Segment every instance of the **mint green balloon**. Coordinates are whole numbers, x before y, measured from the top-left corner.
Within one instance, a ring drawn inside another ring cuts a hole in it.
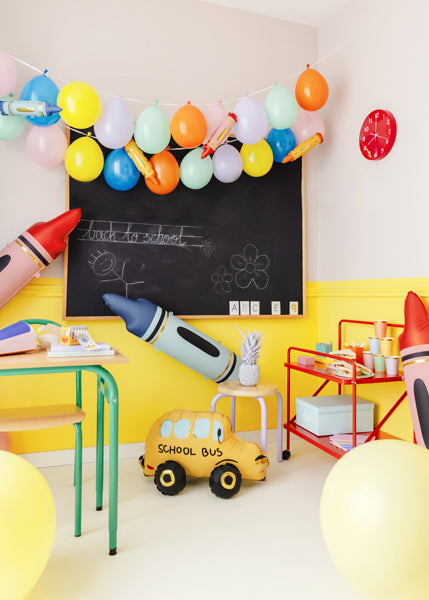
[[[273,128],[281,130],[289,128],[296,120],[298,113],[298,105],[294,96],[286,89],[276,83],[267,95],[264,103],[264,107],[267,114],[269,123]]]
[[[180,166],[180,177],[183,184],[190,189],[200,189],[206,186],[209,182],[213,174],[213,166],[211,157],[209,156],[201,160],[201,156],[203,149],[202,147],[198,147],[188,153],[182,160]]]
[[[5,115],[0,115],[0,141],[9,141],[17,139],[21,135],[24,130],[26,121],[24,117]],[[1,97],[0,100],[5,101],[13,101],[13,97],[9,96]]]
[[[135,123],[134,130],[134,138],[136,143],[142,151],[151,154],[155,154],[164,150],[169,144],[171,135],[169,122],[163,111],[154,104],[154,105],[143,110],[138,117]]]

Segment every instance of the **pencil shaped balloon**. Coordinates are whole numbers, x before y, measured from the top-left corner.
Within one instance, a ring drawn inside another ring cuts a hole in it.
[[[81,217],[81,208],[76,208],[68,211],[47,222],[40,222],[31,226],[0,252],[0,308],[14,296],[32,279],[36,276],[58,256],[65,250],[67,237],[76,226]]]
[[[405,325],[403,333],[398,337],[401,358],[415,436],[418,445],[429,448],[429,318],[425,307],[418,295],[410,291],[407,295],[404,308],[405,316]]]
[[[310,150],[316,146],[324,141],[324,139],[321,133],[317,133],[306,140],[297,145],[294,149],[289,152],[282,161],[282,163],[285,163],[293,161],[307,153]]]
[[[147,299],[141,298],[134,300],[115,294],[104,294],[103,298],[107,306],[115,313],[123,319],[128,331],[162,351],[171,357],[206,377],[220,383],[229,380],[237,380],[239,368],[241,362],[236,354],[179,318]]]

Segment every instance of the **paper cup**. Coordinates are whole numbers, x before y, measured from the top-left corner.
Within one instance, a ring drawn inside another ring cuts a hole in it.
[[[393,342],[395,340],[391,337],[384,337],[380,338],[380,354],[382,354],[385,356],[389,356],[393,354]]]
[[[385,359],[386,374],[389,376],[397,376],[398,374],[399,360],[399,356],[393,355],[391,356],[386,356]]]
[[[385,363],[385,359],[384,355],[380,354],[375,354],[373,355],[374,363],[374,370],[377,372],[385,372],[385,367],[386,369]]]
[[[379,354],[381,353],[380,348],[380,341],[378,337],[371,336],[368,338],[369,342],[369,349],[372,354]]]
[[[363,354],[363,362],[364,366],[372,370],[374,370],[374,361],[373,354],[369,351],[364,351]]]
[[[380,338],[385,337],[386,337],[387,329],[387,321],[383,320],[378,320],[374,321],[374,328],[375,336]]]

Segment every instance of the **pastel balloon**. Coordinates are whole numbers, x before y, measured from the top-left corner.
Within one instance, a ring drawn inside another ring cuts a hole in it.
[[[57,100],[59,89],[52,79],[45,74],[34,77],[28,81],[22,90],[20,96],[20,100],[27,101],[37,101],[48,102],[53,105],[57,105]],[[48,127],[58,122],[61,116],[61,113],[56,113],[49,116],[31,116],[25,117],[28,122],[39,127]]]
[[[82,136],[71,144],[67,150],[65,156],[65,167],[70,176],[75,179],[82,182],[88,182],[97,178],[103,170],[104,161],[104,157],[100,147],[95,140],[88,136]]]
[[[39,470],[26,460],[15,454],[1,450],[0,455],[0,512],[2,516],[0,554],[0,567],[1,597],[5,600],[21,600],[28,597],[42,574],[49,559],[55,538],[56,518],[55,503],[50,488]]]
[[[297,81],[295,88],[295,96],[299,106],[305,110],[310,111],[318,110],[326,103],[329,93],[329,88],[327,83],[323,76],[318,71],[309,68],[307,64],[307,69],[301,74]]]
[[[201,110],[189,102],[187,104],[179,108],[174,114],[171,121],[171,133],[174,140],[179,146],[189,148],[194,148],[200,145],[204,140],[207,133],[207,124]]]
[[[152,156],[150,162],[156,174],[156,178],[145,178],[147,187],[153,192],[159,195],[164,195],[173,191],[178,185],[180,178],[180,168],[178,162],[171,152],[165,150]]]
[[[289,128],[297,118],[298,110],[298,105],[293,95],[286,89],[276,83],[267,95],[264,103],[264,107],[267,114],[269,124],[275,129],[282,130]]]
[[[207,127],[207,133],[203,141],[205,143],[207,142],[213,133],[223,121],[227,115],[227,111],[224,106],[222,102],[212,105],[207,106],[202,109],[203,114],[206,121]]]
[[[0,141],[9,141],[17,139],[23,132],[26,124],[25,118],[21,117],[5,115],[0,115]],[[0,98],[0,100],[7,101],[13,100],[13,96],[5,96]]]
[[[185,157],[182,160],[180,166],[180,175],[182,183],[187,187],[191,189],[200,189],[206,186],[209,182],[213,174],[213,166],[211,156],[201,159],[202,149],[203,148],[199,147],[187,153]]]
[[[240,151],[243,162],[243,169],[245,173],[253,177],[259,177],[268,173],[272,166],[273,162],[273,153],[269,145],[266,140],[262,140],[256,144],[251,145],[243,144]]]
[[[116,149],[124,147],[133,136],[134,124],[134,120],[131,111],[121,98],[110,98],[102,110],[101,114],[94,126],[94,132],[99,142],[107,148]]]
[[[135,186],[138,182],[140,177],[140,173],[130,157],[128,155],[124,148],[119,148],[110,152],[104,162],[103,173],[105,180],[109,186],[118,191],[127,191]]]
[[[237,123],[233,130],[234,135],[244,144],[255,144],[262,140],[265,136],[268,128],[268,118],[263,106],[257,102],[254,98],[247,96],[238,103],[233,111],[237,118]]]
[[[8,54],[1,50],[0,51],[0,96],[6,95],[13,91],[17,83],[17,74],[16,67],[14,62]]]
[[[281,163],[286,155],[297,146],[296,138],[294,132],[289,128],[280,130],[278,129],[272,128],[269,132],[266,139],[273,153],[273,158],[275,162]]]
[[[53,167],[57,166],[63,162],[68,145],[66,137],[60,126],[55,124],[49,127],[32,127],[27,139],[27,152],[32,160],[41,166],[46,167]]]
[[[382,439],[357,446],[338,460],[332,468],[324,484],[320,505],[320,520],[323,537],[334,564],[346,580],[366,599],[412,600],[427,600],[429,585],[429,571],[427,567],[427,559],[429,555],[429,477],[429,453],[426,448],[402,440]]]
[[[98,94],[94,88],[86,82],[78,81],[74,81],[67,84],[60,90],[57,100],[57,105],[62,108],[61,117],[69,126],[80,129],[88,128],[94,124],[100,116],[101,110],[101,103]]]
[[[292,130],[295,135],[297,144],[302,143],[316,133],[321,133],[323,138],[325,138],[325,128],[322,120],[318,113],[301,110],[298,114],[297,118],[290,129]]]
[[[214,154],[212,159],[213,163],[213,173],[216,179],[224,183],[231,183],[237,180],[240,176],[243,170],[243,161],[239,151],[233,146],[229,144],[224,144],[217,149]]]
[[[150,154],[155,154],[160,152],[166,148],[170,141],[171,134],[169,121],[163,111],[155,104],[147,108],[142,111],[135,122],[134,131],[134,137],[135,141],[141,150]]]

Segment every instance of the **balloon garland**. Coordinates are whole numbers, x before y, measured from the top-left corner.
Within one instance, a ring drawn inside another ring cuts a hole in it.
[[[98,92],[88,83],[81,81],[68,82],[60,90],[46,72],[29,80],[22,90],[19,100],[15,100],[12,93],[17,83],[17,74],[14,60],[6,53],[0,50],[0,141],[16,140],[23,132],[26,119],[33,125],[27,140],[28,155],[39,165],[49,167],[64,163],[69,176],[81,182],[93,181],[102,173],[108,185],[117,191],[127,191],[136,185],[142,175],[149,190],[156,194],[164,195],[173,191],[180,181],[189,189],[200,189],[207,185],[213,176],[223,183],[230,183],[238,179],[243,171],[249,176],[260,177],[268,173],[274,162],[283,163],[295,160],[322,142],[325,136],[324,125],[317,111],[325,105],[330,89],[323,76],[308,64],[297,80],[294,95],[277,83],[269,89],[263,105],[249,95],[240,99],[233,110],[227,113],[222,102],[200,109],[189,101],[174,112],[171,123],[157,102],[141,111],[134,123],[132,113],[122,98],[111,97],[103,107]],[[65,134],[57,124],[60,117],[68,127],[83,135],[67,146]],[[169,149],[171,137],[181,149],[190,150],[179,163]],[[100,144],[111,151],[105,159]],[[95,137],[80,130],[94,128]],[[240,150],[230,144],[233,139],[241,143]]]

